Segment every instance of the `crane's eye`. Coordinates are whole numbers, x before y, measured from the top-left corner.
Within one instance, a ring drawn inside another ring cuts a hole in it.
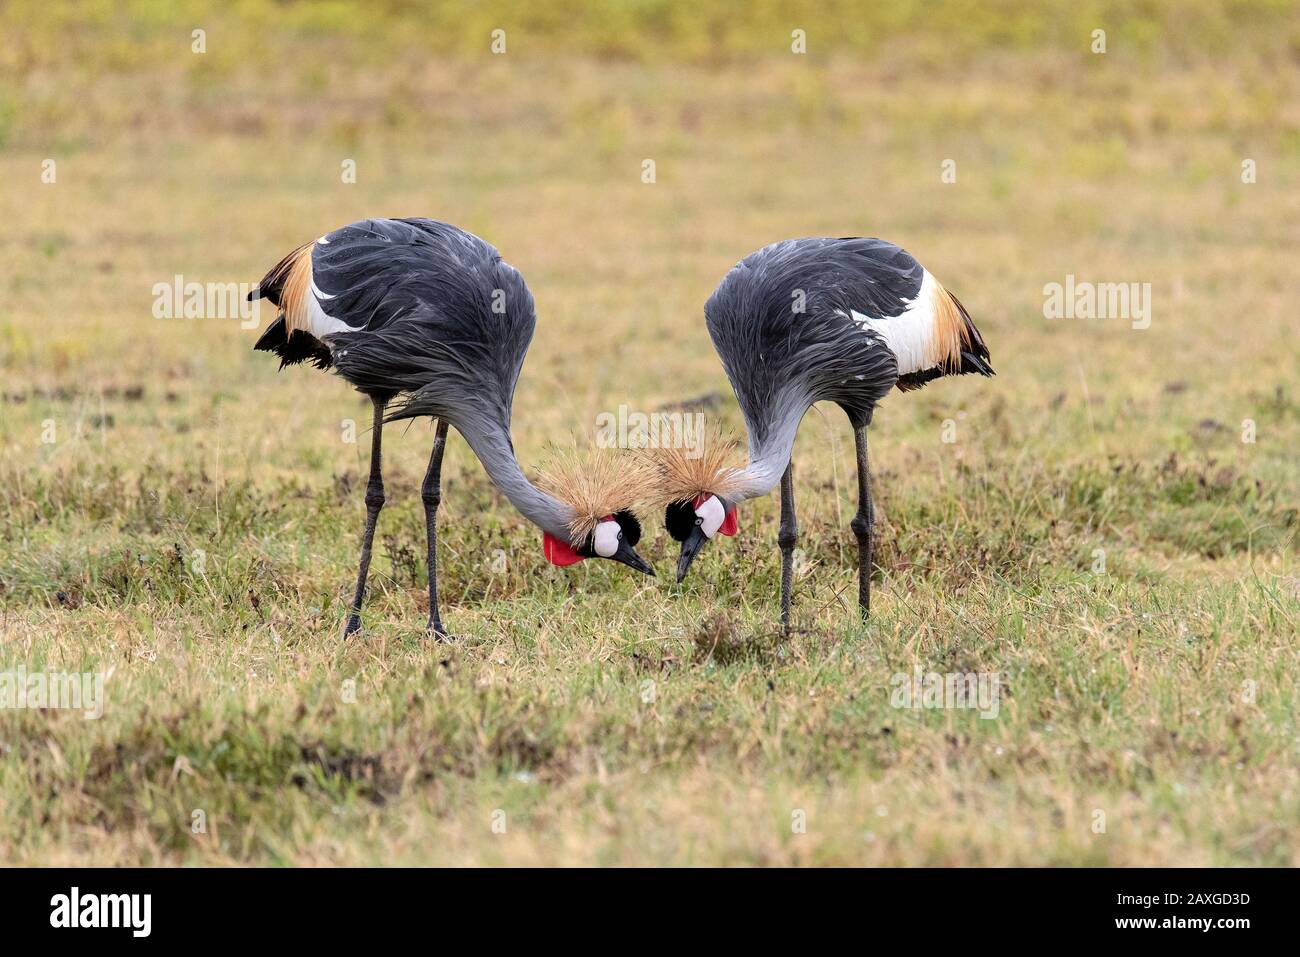
[[[703,516],[696,516],[694,525],[701,526],[703,523]]]

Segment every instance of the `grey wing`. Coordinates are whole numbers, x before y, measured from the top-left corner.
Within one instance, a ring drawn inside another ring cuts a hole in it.
[[[536,324],[533,298],[522,278],[491,245],[454,226],[425,219],[362,221],[323,237],[315,246],[313,265],[321,263],[316,283],[331,314],[349,316],[356,329],[329,336],[337,372],[363,391],[401,394],[405,399],[391,418],[429,415],[446,418],[457,427],[466,415],[480,415],[508,428],[514,390]]]
[[[892,387],[897,377],[896,359],[879,338],[850,321],[845,303],[852,300],[872,308],[891,303],[909,280],[912,260],[898,261],[891,251],[902,251],[878,241],[818,238],[778,242],[743,259],[725,278],[706,305],[706,322],[752,433],[764,434],[771,409],[832,400],[844,407],[856,424],[867,420],[876,401]],[[873,265],[883,261],[878,280],[863,274],[863,264]]]
[[[368,219],[351,224],[320,237],[312,248],[312,290],[325,313],[355,329],[377,330],[426,306],[454,315],[474,311],[493,262],[500,258],[493,246],[456,227],[431,220]]]
[[[823,279],[822,292],[828,299],[830,307],[854,311],[877,318],[893,317],[901,314],[919,293],[923,282],[924,270],[920,263],[902,248],[883,240],[872,238],[843,238],[828,241],[821,253],[824,265],[821,274]]]

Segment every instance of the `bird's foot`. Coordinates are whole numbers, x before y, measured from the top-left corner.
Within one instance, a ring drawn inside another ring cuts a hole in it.
[[[426,626],[425,637],[438,642],[450,643],[459,641],[460,637],[451,634],[444,629],[441,624],[430,621]]]
[[[352,613],[349,617],[344,629],[342,637],[347,638],[361,630],[361,621],[358,614]]]

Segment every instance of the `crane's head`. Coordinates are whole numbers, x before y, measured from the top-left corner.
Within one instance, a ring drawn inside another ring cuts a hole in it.
[[[653,475],[648,465],[625,453],[573,449],[554,453],[540,476],[540,485],[554,498],[558,513],[550,527],[544,526],[543,548],[546,559],[556,566],[569,566],[588,558],[601,558],[619,562],[647,575],[654,575],[653,568],[634,550],[641,537],[641,526],[632,508],[650,498],[653,487]]]
[[[545,531],[543,537],[544,553],[548,561],[558,566],[568,566],[588,558],[604,558],[619,562],[645,574],[654,576],[653,568],[634,550],[641,537],[641,525],[631,510],[621,510],[596,520],[593,527],[576,546],[570,536],[560,537]]]
[[[738,450],[735,441],[714,429],[700,436],[693,446],[658,449],[650,458],[655,474],[659,502],[666,502],[665,525],[671,537],[681,544],[676,581],[683,582],[692,563],[706,543],[719,535],[731,536],[737,533],[736,504],[742,497],[744,472],[733,462]]]
[[[699,494],[690,499],[683,499],[670,503],[666,508],[665,525],[671,535],[681,546],[676,578],[679,583],[684,580],[692,563],[706,543],[719,535],[734,536],[738,529],[735,506],[716,494]]]

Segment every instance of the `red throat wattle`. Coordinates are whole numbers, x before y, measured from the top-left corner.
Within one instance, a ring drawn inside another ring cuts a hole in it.
[[[562,567],[568,566],[583,561],[586,556],[579,554],[567,540],[562,540],[544,531],[543,539],[544,555],[551,564]],[[610,514],[603,517],[602,522],[615,520],[614,515]]]
[[[569,542],[555,537],[548,532],[544,532],[543,541],[544,555],[551,564],[562,567],[571,565],[583,560],[585,556],[579,555]]]

